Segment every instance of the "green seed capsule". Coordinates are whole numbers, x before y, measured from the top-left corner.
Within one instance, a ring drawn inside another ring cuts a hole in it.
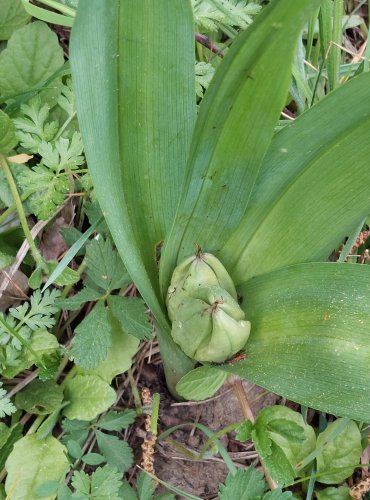
[[[225,289],[235,300],[237,296],[235,287],[231,279],[226,270],[218,259],[210,254],[198,252],[195,256],[189,257],[175,268],[167,294],[166,301],[170,320],[173,321],[176,314],[176,310],[182,300],[182,296],[184,295],[200,298],[199,291],[203,286],[217,286]]]
[[[245,320],[245,314],[237,302],[237,294],[232,281],[226,270],[218,259],[212,255],[199,253],[195,256],[189,258],[175,268],[167,296],[167,304],[169,316],[172,322],[172,329],[171,333],[174,340],[189,357],[201,362],[222,362],[234,355],[246,345],[250,332],[250,323]]]

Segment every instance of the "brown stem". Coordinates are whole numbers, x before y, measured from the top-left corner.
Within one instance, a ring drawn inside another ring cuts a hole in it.
[[[253,423],[255,422],[255,418],[247,398],[240,378],[237,378],[233,384],[233,389],[236,395],[242,411],[244,417]],[[260,461],[263,469],[266,480],[271,490],[274,490],[278,488],[278,484],[273,480],[263,462],[260,456]]]
[[[212,42],[210,41],[208,37],[200,33],[196,32],[195,37],[196,41],[207,48],[213,53],[217,54],[219,57],[223,58],[224,56],[224,52],[216,45]]]

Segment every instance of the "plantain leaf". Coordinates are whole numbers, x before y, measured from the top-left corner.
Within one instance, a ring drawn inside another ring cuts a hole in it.
[[[370,102],[369,97],[370,74],[366,72],[345,84],[285,128],[275,136],[268,151],[251,197],[248,209],[238,228],[221,251],[223,262],[237,283],[246,281],[253,276],[298,262],[325,260],[344,238],[352,233],[369,212],[369,194],[370,172],[368,161],[370,151],[367,139],[370,127]]]
[[[242,219],[263,158],[272,138],[275,126],[285,102],[291,77],[291,65],[299,31],[310,13],[320,4],[320,0],[302,0],[298,2],[281,0],[269,4],[252,25],[236,39],[229,52],[220,65],[200,107],[189,158],[188,173],[184,186],[175,222],[162,253],[160,282],[164,294],[167,289],[171,274],[176,264],[195,252],[195,241],[205,250],[218,256],[223,242],[227,241]]]
[[[301,404],[327,412],[367,422],[370,409],[370,401],[367,396],[370,386],[370,374],[368,368],[370,356],[370,332],[368,327],[370,320],[370,267],[366,265],[330,263],[305,263],[277,270],[257,277],[241,285],[240,289],[244,297],[243,304],[247,318],[252,324],[251,335],[246,347],[247,358],[233,365],[222,365],[223,369],[253,381],[259,385]]]
[[[156,253],[173,219],[185,171],[185,164],[195,117],[194,42],[192,11],[189,0],[143,0],[139,10],[135,0],[102,2],[98,0],[80,0],[71,40],[71,64],[80,126],[84,141],[86,155],[96,194],[117,248],[128,271],[157,320],[159,341],[165,358],[166,377],[184,367],[182,375],[193,365],[172,340],[163,301],[159,293]],[[172,384],[173,389],[178,378]]]

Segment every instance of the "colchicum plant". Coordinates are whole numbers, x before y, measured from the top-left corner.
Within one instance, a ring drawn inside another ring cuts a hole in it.
[[[370,378],[370,267],[343,262],[329,263],[328,257],[346,238],[354,239],[370,211],[370,146],[368,140],[370,125],[369,73],[362,72],[276,133],[275,128],[287,98],[297,39],[307,19],[323,4],[323,0],[272,0],[246,31],[238,35],[215,74],[196,115],[193,14],[190,0],[142,0],[140,10],[135,0],[80,0],[71,40],[71,65],[79,122],[95,191],[113,238],[128,271],[155,318],[157,334],[169,389],[176,395],[176,384],[199,363],[210,364],[211,373],[231,372],[304,405],[368,422]],[[240,351],[246,354],[236,362],[227,361]]]

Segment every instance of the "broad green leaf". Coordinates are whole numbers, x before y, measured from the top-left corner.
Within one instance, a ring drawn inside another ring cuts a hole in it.
[[[228,263],[223,261],[223,255],[220,251],[222,244],[230,238],[244,216],[249,199],[264,156],[272,138],[279,115],[285,103],[291,76],[291,66],[299,32],[308,15],[320,4],[320,0],[303,0],[296,2],[281,0],[269,4],[246,31],[239,35],[219,67],[201,104],[188,162],[188,174],[185,181],[174,226],[166,242],[161,259],[161,292],[166,293],[172,271],[178,263],[194,252],[196,242],[204,250],[215,254],[228,268]]]
[[[106,359],[108,351],[112,344],[112,331],[111,324],[109,320],[108,311],[104,306],[103,302],[99,302],[78,326],[75,330],[75,334],[72,347],[71,352],[74,357],[75,363],[79,366],[86,369],[95,369],[100,363]]]
[[[302,460],[315,449],[316,439],[314,429],[309,425],[304,422],[302,416],[298,413],[284,406],[271,406],[262,410],[257,417],[255,426],[259,428],[260,432],[264,432],[283,452],[286,457],[293,468],[296,464]]]
[[[114,403],[116,396],[115,391],[111,388],[107,382],[103,381],[100,377],[93,375],[76,375],[74,378],[68,381],[65,387],[65,400],[70,402],[64,410],[64,415],[70,420],[74,419],[91,421],[101,413],[105,411]]]
[[[145,305],[142,299],[133,297],[111,296],[108,299],[108,304],[112,314],[118,321],[123,331],[141,340],[147,340],[151,338],[152,329],[149,323],[149,319],[145,312]]]
[[[367,137],[370,126],[370,103],[369,97],[370,74],[366,73],[352,80],[338,89],[286,127],[274,137],[255,185],[246,214],[236,231],[220,252],[224,263],[236,282],[240,283],[265,272],[299,262],[325,260],[346,236],[350,235],[369,212],[369,196],[370,170],[368,166],[369,151]]]
[[[262,472],[257,472],[253,466],[251,466],[246,469],[240,469],[234,475],[229,473],[224,484],[219,487],[219,496],[220,500],[229,500],[233,499],[244,500],[254,500],[261,497],[266,487]]]
[[[106,460],[104,456],[98,453],[89,453],[85,455],[80,459],[83,461],[83,462],[89,465],[93,465],[94,466],[99,465],[105,462],[106,462]]]
[[[119,490],[119,493],[120,497],[125,499],[126,500],[138,500],[138,498],[135,492],[128,482],[126,481],[125,480]]]
[[[265,494],[262,498],[262,500],[286,500],[291,499],[297,497],[293,497],[293,493],[291,491],[287,491],[283,492],[282,491],[281,489],[275,489],[277,490],[270,491]]]
[[[78,442],[81,447],[84,444],[88,435],[90,428],[89,423],[85,421],[73,420],[64,419],[63,423],[62,423],[64,434],[62,441],[65,444],[70,440]]]
[[[30,17],[27,13],[22,5],[21,0],[0,0],[0,40],[8,40],[11,36],[13,32],[27,23]]]
[[[16,424],[9,428],[3,424],[0,430],[0,439],[1,443],[0,452],[0,467],[3,468],[8,457],[12,450],[15,443],[22,438],[22,425]]]
[[[70,465],[66,455],[66,448],[55,438],[51,436],[41,439],[36,434],[32,434],[20,439],[15,445],[7,460],[5,465],[7,472],[5,487],[6,492],[12,500],[20,500],[36,498],[36,491],[39,486],[47,480],[61,481],[69,469]],[[56,495],[49,495],[46,499],[53,499]]]
[[[74,295],[66,298],[62,298],[58,299],[56,303],[61,309],[72,310],[76,310],[80,309],[82,305],[86,302],[95,301],[102,297],[103,293],[88,287],[84,287],[81,291],[78,292]]]
[[[48,497],[53,496],[54,498],[58,491],[60,483],[54,480],[50,480],[43,483],[36,489],[36,493],[37,497]]]
[[[82,446],[77,441],[73,440],[68,440],[66,443],[68,453],[72,458],[79,459],[82,457],[83,453]]]
[[[2,69],[0,76],[0,96],[9,96],[29,90],[41,82],[45,80],[63,65],[63,51],[58,42],[56,34],[43,22],[37,21],[15,31],[8,43],[7,47],[0,54],[0,65]],[[57,79],[48,88],[42,91],[42,96],[44,100],[55,101],[60,92],[61,80]]]
[[[87,273],[90,279],[98,286],[110,293],[112,290],[120,288],[127,285],[131,280],[116,250],[113,250],[111,241],[108,239],[105,240],[99,236],[99,239],[95,239],[86,246],[86,261],[88,268]]]
[[[133,453],[128,443],[120,439],[116,436],[109,435],[100,431],[95,431],[98,446],[100,451],[104,456],[108,464],[117,468],[121,473],[125,473],[133,464]]]
[[[103,467],[100,467],[92,474],[91,479],[91,491],[97,499],[107,497],[111,500],[121,500],[117,494],[118,490],[121,485],[121,480],[122,474],[115,468],[111,466],[107,465]]]
[[[137,414],[134,410],[125,410],[121,412],[112,411],[106,414],[96,425],[99,429],[111,431],[115,431],[119,432],[126,428],[134,422]]]
[[[81,0],[72,32],[70,48],[71,64],[79,122],[84,142],[86,155],[96,194],[117,248],[129,273],[158,322],[158,337],[164,361],[164,366],[170,390],[174,390],[178,371],[185,373],[192,367],[192,363],[172,340],[163,301],[159,291],[156,252],[172,222],[185,173],[185,164],[195,117],[194,40],[192,12],[189,0],[158,1],[144,0],[138,10],[136,0],[102,2],[98,0]]]
[[[253,425],[251,421],[247,420],[245,420],[235,428],[236,440],[241,441],[239,442],[244,442],[251,439],[251,432],[253,428]]]
[[[53,381],[49,380],[44,382],[40,380],[35,380],[16,395],[15,402],[18,408],[22,409],[31,414],[43,415],[47,415],[60,408],[63,398],[63,389]]]
[[[92,373],[99,376],[108,383],[110,384],[114,377],[128,370],[132,364],[132,358],[137,351],[139,343],[138,339],[128,334],[121,329],[120,325],[116,319],[108,314],[107,319],[111,333],[111,344],[107,351],[107,354],[104,360],[99,363],[91,372]],[[83,372],[89,373],[88,369]]]
[[[315,491],[315,495],[316,495],[318,500],[351,500],[352,497],[350,496],[349,491],[350,491],[348,487],[344,486],[341,486],[337,488],[335,487],[329,487],[322,490]]]
[[[295,476],[294,470],[281,447],[279,446],[272,439],[262,420],[257,421],[251,433],[252,440],[255,446],[256,451],[273,479],[281,486],[282,486],[293,481]]]
[[[224,383],[227,377],[226,373],[214,367],[204,365],[191,371],[181,378],[176,387],[178,394],[184,398],[190,400],[202,400],[211,397]]]
[[[7,154],[18,142],[15,133],[15,127],[12,121],[7,114],[0,109],[0,153]]]
[[[347,425],[340,434],[331,440],[331,435],[342,423],[342,419],[339,419],[334,422],[330,423],[324,431],[320,433],[317,439],[317,448],[323,447],[323,451],[317,456],[317,480],[322,483],[329,484],[336,484],[341,482],[348,477],[352,475],[354,470],[359,462],[362,453],[361,436],[358,426],[354,421],[349,421]]]
[[[240,291],[244,298],[243,305],[247,318],[251,323],[251,335],[246,346],[247,358],[234,365],[221,365],[224,370],[237,374],[289,399],[326,412],[367,422],[370,409],[370,401],[364,395],[368,393],[370,386],[370,374],[367,368],[370,355],[370,341],[368,325],[370,321],[370,267],[365,265],[328,263],[307,263],[287,267],[252,279],[240,286]]]
[[[144,0],[139,10],[134,0],[103,2],[99,0],[81,0],[71,38],[71,63],[80,126],[84,140],[86,154],[96,193],[115,242],[130,275],[135,276],[135,281],[144,299],[150,306],[158,320],[165,324],[159,298],[155,247],[164,237],[173,219],[184,175],[184,168],[195,116],[194,53],[193,24],[191,6],[189,0],[159,1]]]

